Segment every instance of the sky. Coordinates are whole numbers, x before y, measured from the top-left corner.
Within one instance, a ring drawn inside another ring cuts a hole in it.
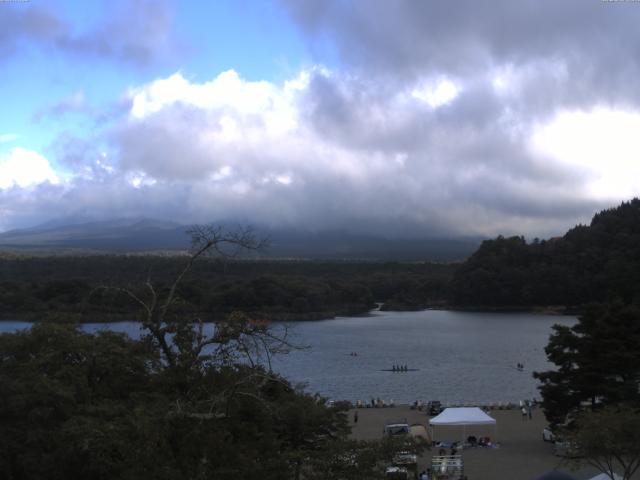
[[[231,221],[308,230],[340,230],[399,238],[513,235],[544,238],[561,234],[576,223],[588,223],[594,212],[640,196],[640,1],[575,0],[460,0],[453,2],[422,0],[298,0],[136,1],[0,0],[0,231],[31,226],[52,220],[148,217],[187,223]]]

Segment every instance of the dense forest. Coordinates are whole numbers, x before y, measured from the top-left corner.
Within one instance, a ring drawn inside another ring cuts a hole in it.
[[[271,359],[300,347],[290,342],[286,326],[275,326],[236,311],[216,323],[212,333],[204,332],[203,322],[196,322],[182,313],[182,286],[206,251],[217,250],[222,243],[255,249],[253,237],[228,235],[205,229],[196,237],[197,243],[186,263],[167,282],[168,288],[159,288],[146,281],[147,298],[127,288],[128,296],[138,302],[142,331],[140,339],[108,331],[91,334],[81,331],[77,324],[40,322],[31,329],[0,335],[0,449],[0,477],[12,480],[69,479],[205,479],[338,479],[385,478],[386,466],[397,460],[401,451],[419,455],[429,445],[422,439],[389,438],[369,441],[351,440],[346,401],[328,405],[323,397],[307,394],[271,370]]]
[[[328,407],[320,396],[304,393],[270,370],[267,362],[259,360],[282,352],[280,335],[263,324],[247,323],[243,316],[232,316],[210,337],[201,337],[196,325],[181,318],[158,317],[144,324],[146,334],[139,341],[114,332],[84,333],[75,325],[40,322],[30,330],[0,335],[0,389],[3,393],[0,414],[0,478],[11,480],[118,479],[278,479],[384,479],[385,468],[402,450],[419,454],[427,446],[423,442],[389,438],[372,441],[359,441],[349,438],[346,401]]]
[[[457,269],[449,286],[450,301],[455,305],[464,306],[527,307],[556,305],[570,307],[578,307],[587,303],[620,300],[625,303],[640,303],[640,199],[634,199],[615,208],[602,211],[594,216],[589,226],[580,225],[570,230],[562,237],[528,242],[522,237],[499,238],[483,242],[478,250]]]
[[[597,213],[589,226],[578,225],[562,237],[528,242],[522,237],[500,237],[483,242],[477,251],[462,264],[421,262],[281,261],[207,258],[199,262],[180,286],[178,311],[208,319],[222,318],[236,309],[271,319],[318,319],[366,312],[380,302],[385,310],[402,310],[432,307],[463,308],[514,308],[555,307],[559,310],[574,311],[589,303],[619,300],[627,304],[640,302],[640,200],[634,199],[617,207]],[[139,305],[128,296],[118,293],[119,289],[144,292],[147,279],[158,289],[166,288],[188,257],[151,255],[27,256],[6,254],[0,258],[0,319],[36,319],[75,318],[79,321],[135,318]]]
[[[219,318],[235,310],[257,313],[271,319],[310,319],[327,318],[340,314],[352,314],[365,312],[374,307],[376,302],[387,302],[389,307],[406,308],[420,308],[445,302],[447,285],[453,274],[456,265],[429,263],[226,260],[208,258],[198,262],[180,287],[180,312],[199,315],[204,318]],[[31,257],[13,256],[0,259],[0,318],[27,319],[65,317],[72,316],[82,321],[110,318],[116,319],[131,318],[139,311],[139,305],[126,295],[116,293],[117,289],[124,288],[143,292],[147,278],[159,289],[166,287],[185,263],[185,257],[101,255],[80,257],[74,256]]]

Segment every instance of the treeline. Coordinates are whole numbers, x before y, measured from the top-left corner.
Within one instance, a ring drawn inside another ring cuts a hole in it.
[[[40,322],[28,331],[0,334],[0,389],[3,398],[0,413],[0,475],[1,479],[40,480],[178,479],[187,478],[267,480],[385,479],[385,468],[402,450],[420,454],[426,446],[423,442],[399,440],[392,438],[373,441],[350,440],[346,401],[327,407],[323,398],[304,393],[256,361],[258,349],[270,358],[279,352],[278,331],[246,322],[241,316],[224,324],[233,335],[218,334],[203,340],[194,324],[177,321],[153,325],[157,340],[172,335],[177,340],[163,349],[148,336],[138,340],[110,331],[87,334],[74,325]],[[203,353],[203,341],[210,349]]]
[[[426,307],[431,304],[442,304],[446,298],[446,287],[454,272],[455,264],[381,262],[271,261],[224,261],[217,259],[207,259],[196,264],[179,289],[180,301],[175,310],[179,314],[189,313],[212,319],[224,316],[235,309],[254,313],[274,319],[314,319],[365,312],[374,307],[376,302],[384,302],[401,309]],[[128,256],[105,255],[78,257],[8,257],[0,259],[0,318],[32,319],[76,316],[79,321],[132,318],[140,311],[137,302],[121,291],[125,289],[143,297],[149,294],[145,282],[149,279],[157,290],[167,289],[186,262],[186,257]]]
[[[450,299],[453,304],[461,306],[494,306],[498,307],[519,306],[545,306],[554,305],[576,307],[592,302],[602,302],[617,300],[627,303],[640,303],[640,199],[634,199],[617,207],[597,213],[589,226],[579,225],[567,232],[563,237],[546,240],[536,239],[529,243],[522,237],[499,238],[483,242],[479,249],[458,268],[449,286]]]
[[[179,289],[180,301],[175,310],[180,314],[193,314],[208,319],[220,318],[235,310],[258,314],[269,319],[317,319],[365,312],[381,301],[385,310],[409,310],[429,307],[470,308],[523,308],[557,306],[562,309],[577,310],[589,303],[616,300],[625,303],[640,303],[640,200],[636,199],[596,214],[589,226],[580,225],[558,238],[528,242],[522,237],[501,237],[484,241],[476,252],[462,264],[383,262],[229,260],[210,259],[197,263]],[[135,318],[139,304],[129,296],[115,291],[125,289],[141,296],[148,295],[147,279],[160,291],[167,288],[187,261],[187,257],[105,255],[101,256],[0,257],[0,319],[37,319],[72,315],[80,321]]]
[[[386,438],[372,441],[351,440],[347,412],[349,405],[343,401],[328,406],[324,398],[306,393],[271,370],[272,358],[300,347],[290,341],[286,328],[236,311],[205,331],[201,322],[189,321],[179,307],[199,298],[186,281],[204,284],[223,266],[201,261],[203,252],[217,250],[227,242],[217,231],[205,230],[194,239],[197,246],[186,264],[175,259],[171,269],[165,263],[156,270],[158,281],[152,284],[148,276],[143,289],[131,275],[120,280],[132,280],[135,286],[123,287],[140,312],[142,335],[138,340],[109,330],[93,334],[82,332],[77,324],[40,322],[20,332],[0,334],[0,425],[0,478],[15,479],[174,479],[179,478],[348,480],[386,478],[386,467],[402,452],[418,455],[428,446],[424,440]],[[278,298],[274,285],[244,269],[246,286],[255,281],[263,297],[247,299],[252,305]],[[50,282],[60,281],[60,271],[43,264],[43,279]],[[94,280],[93,270],[85,270],[85,277],[67,285],[74,294],[81,284]],[[104,264],[108,271],[95,273],[103,277],[120,269],[122,259]],[[144,262],[136,260],[123,272],[140,273]],[[362,295],[361,288],[346,290],[349,301]],[[233,239],[234,243],[252,247],[253,239]],[[77,275],[86,266],[72,259]],[[65,290],[33,287],[38,291],[53,293]],[[195,265],[204,265],[195,277]]]

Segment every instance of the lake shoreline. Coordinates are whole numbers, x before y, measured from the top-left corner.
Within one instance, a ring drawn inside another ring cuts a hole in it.
[[[569,316],[581,315],[583,309],[579,306],[549,305],[545,306],[529,305],[531,306],[492,306],[480,305],[466,306],[438,303],[415,306],[413,305],[393,305],[385,308],[385,304],[381,304],[379,310],[389,312],[413,312],[433,310],[438,311],[447,311],[487,313],[536,313],[548,315]]]
[[[582,311],[581,307],[554,306],[464,306],[433,304],[418,307],[412,306],[393,305],[393,308],[385,308],[385,303],[381,303],[375,308],[360,309],[356,308],[323,312],[307,312],[303,313],[289,312],[274,312],[244,311],[247,315],[273,322],[290,322],[294,321],[307,322],[330,320],[340,317],[350,317],[365,316],[377,311],[390,312],[450,311],[455,312],[484,313],[529,313],[560,316],[573,316],[580,315]],[[122,314],[114,314],[98,313],[90,317],[76,312],[64,312],[57,314],[52,318],[42,319],[38,312],[4,315],[0,318],[0,322],[22,321],[27,322],[39,322],[43,321],[57,323],[99,323],[142,322],[136,318],[135,312],[129,319],[123,319]],[[184,314],[198,318],[202,318],[204,322],[209,323],[224,319],[233,312],[226,312],[215,315],[205,315],[192,312]]]
[[[50,317],[41,312],[26,313],[1,315],[0,322],[20,321],[25,322],[78,323],[76,324],[94,323],[142,322],[136,318],[139,314],[133,312],[129,318],[123,318],[124,314],[113,314],[99,313],[90,315],[73,312],[63,312]],[[251,317],[262,319],[271,322],[281,322],[300,321],[300,322],[329,320],[341,317],[366,315],[378,309],[372,308],[361,309],[357,308],[327,311],[298,313],[294,312],[267,312],[238,310]],[[205,323],[209,323],[224,320],[233,312],[229,311],[213,315],[206,315],[196,312],[185,312],[183,316],[202,319]]]

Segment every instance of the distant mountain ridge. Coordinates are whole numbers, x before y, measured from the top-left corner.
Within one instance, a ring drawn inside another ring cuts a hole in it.
[[[123,218],[100,221],[70,220],[68,224],[63,221],[53,221],[34,227],[8,231],[0,234],[0,248],[18,250],[42,250],[54,252],[67,249],[103,252],[179,251],[189,247],[188,226],[173,222],[147,218]],[[265,255],[272,258],[353,259],[386,259],[447,261],[462,260],[472,253],[481,242],[481,238],[448,238],[390,239],[369,235],[335,231],[310,232],[292,229],[279,229],[264,227],[256,227],[257,233],[268,238],[270,245]]]
[[[68,224],[60,224],[53,222],[34,227],[10,231],[0,234],[0,245],[5,247],[53,249],[62,248],[71,248],[93,250],[132,250],[183,249],[188,245],[188,240],[184,233],[185,227],[173,222],[168,222],[145,218],[119,219]]]

